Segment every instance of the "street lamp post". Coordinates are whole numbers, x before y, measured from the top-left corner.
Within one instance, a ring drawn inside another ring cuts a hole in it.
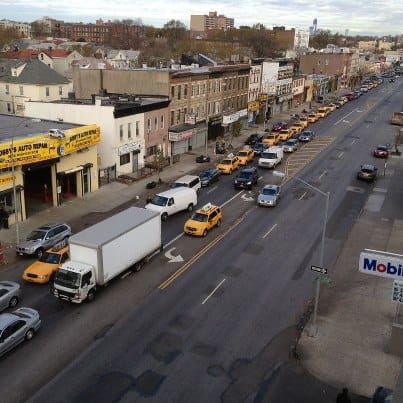
[[[16,183],[15,170],[14,149],[14,137],[12,138],[11,147],[11,159],[12,179],[13,191],[14,211],[15,221],[16,241],[16,245],[18,245],[20,240],[19,233],[19,216],[18,218],[19,210],[19,203],[17,199]]]
[[[324,269],[324,260],[325,240],[327,227],[329,200],[330,192],[324,192],[320,189],[314,186],[302,179],[298,177],[294,176],[290,176],[282,172],[277,171],[273,171],[274,176],[288,177],[295,180],[300,182],[309,188],[317,192],[325,197],[325,205],[323,225],[322,231],[320,253],[320,267]],[[320,294],[321,278],[321,274],[316,275],[316,283],[314,307],[312,323],[310,329],[309,336],[316,337],[318,332],[317,321],[317,316]]]

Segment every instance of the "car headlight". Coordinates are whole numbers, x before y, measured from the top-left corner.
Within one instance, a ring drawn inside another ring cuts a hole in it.
[[[247,185],[251,185],[252,183],[253,182],[249,181],[248,180]]]

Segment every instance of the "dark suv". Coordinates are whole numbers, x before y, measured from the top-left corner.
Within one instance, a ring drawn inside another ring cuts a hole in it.
[[[234,188],[237,189],[252,189],[252,186],[257,184],[258,180],[258,172],[256,167],[250,167],[252,168],[247,168],[242,170],[236,177],[234,181]]]
[[[254,145],[254,144],[262,141],[265,135],[257,133],[252,133],[254,134],[249,135],[245,142],[246,145]]]
[[[16,254],[23,256],[35,256],[40,258],[45,250],[50,248],[61,241],[69,238],[72,233],[69,225],[61,223],[51,223],[40,227],[30,233],[25,241],[20,242],[16,247]]]

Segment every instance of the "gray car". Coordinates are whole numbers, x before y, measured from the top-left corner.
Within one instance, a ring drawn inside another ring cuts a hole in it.
[[[10,281],[0,281],[0,312],[7,308],[11,307],[11,308],[15,307],[18,303],[20,298],[21,291],[20,286],[18,283]]]
[[[272,185],[268,184],[269,185],[265,185],[258,195],[257,202],[259,206],[265,206],[272,207],[276,206],[280,197],[280,186],[276,185]]]
[[[11,313],[4,313],[0,315],[0,356],[4,354],[12,349],[25,340],[29,341],[33,338],[37,330],[39,329],[41,322],[38,311],[31,308],[22,307]]]
[[[35,256],[39,258],[42,256],[43,252],[61,241],[66,240],[70,237],[72,233],[69,225],[60,223],[50,223],[40,227],[30,233],[25,241],[19,243],[16,247],[16,254],[22,256]]]

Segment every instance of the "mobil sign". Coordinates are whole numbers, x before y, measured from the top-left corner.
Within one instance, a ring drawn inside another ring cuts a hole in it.
[[[392,279],[403,279],[403,255],[373,250],[366,249],[361,252],[359,260],[359,271],[363,273],[371,274]]]

